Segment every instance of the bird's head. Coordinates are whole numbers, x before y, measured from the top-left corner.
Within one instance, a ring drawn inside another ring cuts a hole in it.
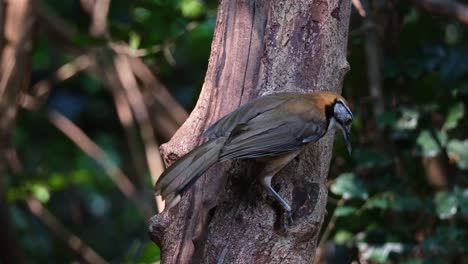
[[[333,118],[335,122],[335,126],[337,126],[342,131],[344,138],[346,142],[346,146],[349,153],[351,153],[352,147],[351,143],[350,134],[353,119],[353,115],[350,109],[344,99],[339,98],[334,101],[333,108],[332,118]]]

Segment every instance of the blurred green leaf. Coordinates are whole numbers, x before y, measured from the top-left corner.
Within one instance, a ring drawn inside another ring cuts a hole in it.
[[[352,206],[342,206],[335,209],[334,214],[335,216],[340,217],[346,216],[355,213],[357,210],[358,209]]]
[[[389,201],[387,196],[385,193],[380,195],[379,196],[373,197],[366,202],[365,204],[365,208],[372,209],[376,208],[385,210],[385,209],[389,208]]]
[[[400,254],[402,253],[404,248],[402,243],[386,243],[380,246],[370,245],[366,243],[359,243],[358,246],[360,250],[362,253],[362,257],[367,260],[370,260],[382,263],[386,262],[388,260],[391,253],[396,253]]]
[[[461,188],[457,186],[455,186],[453,192],[457,199],[460,211],[464,214],[467,214],[468,212],[468,188]]]
[[[450,218],[457,213],[458,202],[456,197],[453,193],[449,192],[438,192],[435,197],[434,201],[436,205],[436,211],[440,219],[446,219]]]
[[[335,235],[334,237],[334,241],[338,244],[344,244],[351,240],[353,237],[354,236],[353,233],[350,232],[345,230],[338,230]]]
[[[30,188],[33,195],[33,196],[41,202],[44,203],[48,202],[50,198],[50,194],[49,191],[47,187],[41,184],[33,184]]]
[[[446,120],[443,126],[443,129],[448,130],[449,130],[453,129],[457,127],[458,123],[463,117],[465,113],[464,104],[460,102],[459,102],[455,104],[449,109],[449,112],[446,118]]]
[[[447,151],[450,158],[455,161],[457,165],[460,169],[467,170],[468,168],[468,138],[463,141],[456,139],[451,139],[447,145]]]
[[[152,263],[156,262],[160,260],[160,249],[154,243],[150,242],[144,246],[143,252],[141,256],[138,260],[138,263]]]
[[[433,136],[428,130],[425,130],[421,131],[416,141],[418,145],[422,150],[422,155],[428,157],[433,157],[437,155],[441,150],[439,145],[438,143]],[[447,136],[444,134],[440,132],[436,132],[436,134],[440,143],[441,143],[443,147],[447,141]]]
[[[131,31],[129,34],[129,46],[133,49],[138,49],[140,47],[141,43],[141,36],[136,32]]]
[[[401,113],[400,117],[397,121],[395,125],[395,128],[399,130],[413,130],[417,127],[419,118],[419,112],[415,110],[407,108],[404,108],[400,109]]]
[[[49,177],[48,182],[49,186],[54,190],[59,190],[64,188],[67,184],[66,176],[62,174],[58,173],[54,173]]]
[[[141,7],[137,7],[133,9],[133,18],[134,18],[136,22],[143,23],[147,21],[151,16],[152,13],[151,12],[149,9]]]
[[[205,10],[205,7],[201,0],[181,0],[179,6],[183,15],[184,16],[188,18],[194,18],[199,16],[202,15]]]
[[[356,177],[356,175],[352,173],[344,173],[339,176],[335,181],[331,187],[331,191],[337,195],[341,195],[345,199],[357,198],[364,199],[368,198],[368,194],[363,181]]]

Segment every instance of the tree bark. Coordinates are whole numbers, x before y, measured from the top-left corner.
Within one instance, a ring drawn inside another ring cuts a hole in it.
[[[170,164],[202,142],[201,133],[216,120],[250,100],[266,94],[286,91],[309,92],[320,90],[340,91],[344,75],[350,69],[346,59],[347,36],[351,2],[340,0],[301,0],[289,1],[221,0],[220,4],[209,64],[200,98],[193,112],[169,143],[162,146],[162,153],[166,164]],[[280,216],[278,207],[255,179],[259,169],[255,162],[245,161],[228,162],[215,166],[202,176],[175,208],[153,217],[150,221],[150,233],[153,240],[162,248],[162,263],[313,263],[317,239],[325,212],[327,197],[326,181],[332,152],[333,135],[328,135],[308,148],[273,179],[274,186],[292,206],[294,223],[285,230],[278,227]]]

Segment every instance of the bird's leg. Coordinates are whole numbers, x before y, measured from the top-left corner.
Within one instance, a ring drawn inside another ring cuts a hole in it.
[[[273,176],[269,176],[262,178],[262,183],[264,186],[274,197],[280,204],[286,212],[291,212],[291,208],[289,204],[275,191],[271,185],[271,181]]]
[[[288,222],[292,222],[291,213],[291,208],[284,198],[279,195],[273,188],[271,185],[272,178],[286,165],[299,154],[302,148],[293,152],[278,156],[266,159],[264,158],[265,166],[259,176],[263,185],[274,198],[279,202],[281,206],[284,210],[284,217],[285,219],[284,223]]]
[[[292,224],[291,208],[290,206],[283,197],[282,197],[275,191],[271,185],[271,182],[273,175],[271,176],[264,177],[260,180],[264,186],[275,199],[279,202],[281,206],[284,210],[283,217],[283,221],[282,221],[284,230],[288,225]]]

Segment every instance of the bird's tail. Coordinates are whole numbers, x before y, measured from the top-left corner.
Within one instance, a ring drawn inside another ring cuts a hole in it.
[[[178,160],[167,169],[163,173],[155,184],[155,190],[157,195],[161,195],[166,203],[166,208],[169,209],[177,204],[181,198],[181,194],[194,184],[197,179],[216,162],[218,161],[219,155],[226,139],[224,138],[218,138],[209,141],[199,146]]]

